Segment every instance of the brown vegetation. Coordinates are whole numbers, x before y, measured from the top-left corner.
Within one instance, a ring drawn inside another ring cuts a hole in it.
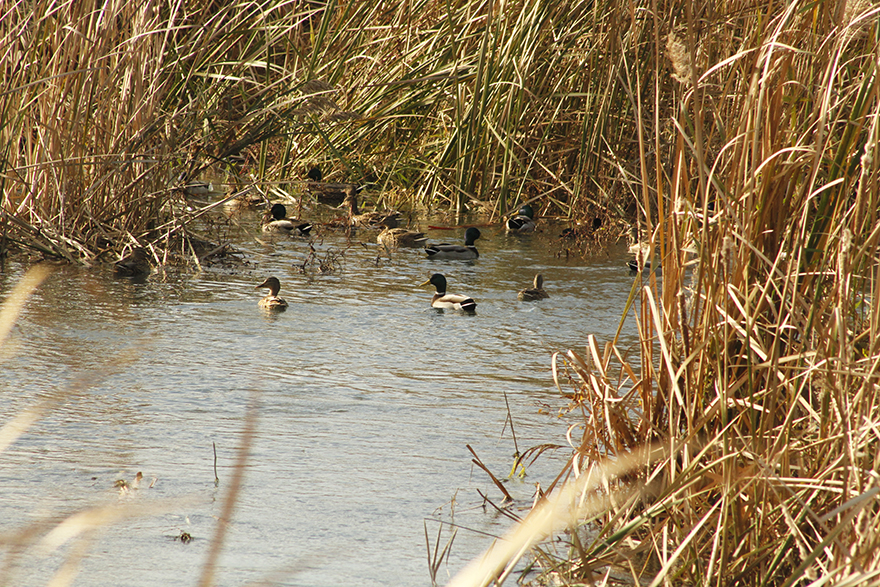
[[[229,172],[230,182],[275,183],[292,194],[310,165],[321,165],[330,181],[372,181],[383,189],[405,189],[416,202],[459,209],[480,204],[497,216],[528,200],[544,214],[637,221],[639,239],[653,265],[662,264],[662,281],[648,274],[633,287],[642,345],[636,358],[590,337],[586,354],[568,351],[555,372],[584,420],[573,432],[573,457],[548,496],[569,477],[589,477],[582,494],[607,498],[600,509],[571,508],[569,548],[545,545],[534,552],[545,577],[576,585],[595,580],[610,567],[655,584],[880,584],[877,423],[880,419],[880,199],[877,144],[880,137],[880,8],[866,1],[835,3],[588,3],[574,2],[334,4],[194,2],[182,9],[110,1],[99,11],[73,2],[62,15],[47,2],[18,3],[0,21],[2,208],[1,237],[70,259],[95,259],[104,249],[168,242],[195,216],[182,206],[182,184],[208,170]],[[558,527],[544,525],[524,538],[528,545]],[[609,473],[597,481],[588,471]]]
[[[558,382],[584,419],[571,430],[573,456],[545,500],[511,536],[520,545],[499,547],[509,558],[475,565],[454,585],[487,585],[495,577],[506,577],[526,546],[566,526],[569,540],[542,545],[534,551],[541,582],[584,585],[616,577],[653,585],[733,585],[880,584],[877,423],[880,419],[880,195],[878,184],[880,8],[870,3],[755,5],[727,3],[701,9],[654,4],[637,21],[646,28],[646,53],[671,66],[629,72],[637,106],[639,169],[630,178],[640,206],[640,243],[654,267],[662,262],[662,279],[646,271],[632,289],[641,341],[637,357],[590,337],[585,354],[571,350],[553,361]]]

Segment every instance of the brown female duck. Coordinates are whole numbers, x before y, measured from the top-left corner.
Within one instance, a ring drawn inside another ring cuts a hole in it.
[[[263,288],[269,288],[269,294],[259,301],[259,306],[265,310],[282,311],[288,307],[288,303],[278,295],[281,287],[278,279],[274,277],[269,277],[262,283],[254,288],[256,289]]]

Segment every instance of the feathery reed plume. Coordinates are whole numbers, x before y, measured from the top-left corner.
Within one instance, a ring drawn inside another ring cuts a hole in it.
[[[668,57],[673,67],[673,77],[680,83],[687,85],[691,84],[692,69],[691,58],[686,46],[675,33],[670,33],[667,38],[666,46]]]

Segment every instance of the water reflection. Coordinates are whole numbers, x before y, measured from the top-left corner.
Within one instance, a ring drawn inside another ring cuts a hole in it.
[[[437,515],[449,520],[453,502],[456,522],[481,531],[501,533],[507,524],[481,508],[476,488],[497,498],[497,492],[481,471],[472,471],[467,444],[501,477],[511,468],[514,446],[507,421],[509,404],[520,450],[546,441],[564,444],[565,422],[555,415],[564,404],[549,375],[551,352],[583,348],[588,333],[605,342],[613,337],[633,281],[625,269],[626,251],[622,246],[596,259],[557,259],[551,239],[553,230],[522,238],[483,226],[479,260],[433,261],[416,249],[388,253],[375,244],[376,231],[359,231],[352,240],[331,232],[315,245],[317,257],[344,250],[344,257],[333,273],[301,272],[311,252],[305,240],[265,239],[252,231],[236,235],[251,264],[239,270],[211,270],[182,274],[158,270],[142,283],[71,267],[59,269],[29,302],[13,333],[19,352],[2,365],[0,411],[5,422],[38,399],[85,376],[88,384],[66,398],[6,452],[0,465],[0,518],[6,532],[50,512],[60,512],[121,499],[143,501],[190,496],[196,501],[167,513],[109,527],[85,562],[77,584],[88,585],[179,583],[191,585],[204,558],[250,400],[258,396],[260,418],[243,491],[219,574],[221,585],[237,585],[288,567],[282,585],[363,584],[424,585],[428,580],[423,520]],[[432,290],[418,286],[434,272],[446,274],[451,290],[469,293],[479,305],[475,316],[430,308]],[[539,460],[526,479],[509,480],[510,491],[527,506],[536,480],[546,484],[558,471],[564,454]],[[283,314],[265,314],[256,305],[264,294],[253,287],[271,274],[279,278],[290,308]],[[452,573],[489,544],[484,535],[459,531],[448,572]],[[26,561],[35,571],[15,577],[15,585],[45,585],[59,561],[53,557]],[[550,298],[536,302],[518,302],[516,294],[541,272]],[[138,470],[157,483],[121,497],[112,485],[118,477],[132,478]],[[0,277],[0,296],[5,296],[23,270],[15,266]],[[427,229],[432,242],[454,241],[449,231]],[[214,487],[212,442],[217,445],[220,489]],[[188,546],[172,540],[183,528],[196,539]],[[622,347],[635,341],[631,319],[624,328]]]

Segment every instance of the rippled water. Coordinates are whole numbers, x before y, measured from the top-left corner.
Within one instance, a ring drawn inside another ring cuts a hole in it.
[[[257,427],[243,487],[218,570],[218,585],[237,585],[269,577],[284,585],[430,585],[424,527],[434,542],[440,519],[462,526],[437,580],[442,584],[510,525],[482,503],[478,490],[500,503],[502,497],[483,472],[472,466],[468,443],[499,478],[510,472],[515,448],[507,420],[509,405],[519,450],[547,442],[564,444],[568,420],[558,416],[565,404],[549,374],[551,353],[584,346],[589,333],[603,343],[614,336],[632,283],[623,246],[591,259],[557,257],[556,228],[540,234],[514,238],[484,227],[477,261],[430,261],[413,249],[382,256],[371,230],[359,233],[351,247],[342,234],[329,234],[316,245],[319,257],[345,249],[343,266],[327,276],[299,272],[309,247],[302,239],[260,243],[242,234],[235,235],[251,264],[243,269],[153,274],[143,284],[73,267],[59,268],[30,300],[12,333],[0,374],[2,424],[59,390],[67,395],[0,457],[0,532],[8,535],[40,520],[54,520],[83,508],[110,504],[157,505],[163,510],[121,519],[93,534],[74,585],[192,585],[200,574],[227,488],[249,401],[257,401]],[[71,549],[46,553],[33,548],[16,560],[6,585],[45,585]],[[437,270],[448,276],[450,292],[470,294],[479,303],[475,316],[431,309],[431,289],[417,285]],[[535,481],[547,485],[560,470],[566,450],[531,465],[527,477],[506,482],[523,512],[530,505]],[[268,274],[278,276],[290,309],[269,317],[256,307],[265,290],[253,290]],[[515,296],[540,270],[551,298],[535,303],[518,302]],[[0,275],[0,299],[4,299],[25,268],[14,264]],[[145,477],[137,491],[121,492],[113,486],[117,478],[131,481],[139,470]],[[433,241],[459,242],[462,231],[428,230]],[[635,341],[631,318],[623,329],[621,347]],[[219,488],[214,483],[212,442],[217,444]],[[174,539],[184,530],[195,539],[188,545]]]

